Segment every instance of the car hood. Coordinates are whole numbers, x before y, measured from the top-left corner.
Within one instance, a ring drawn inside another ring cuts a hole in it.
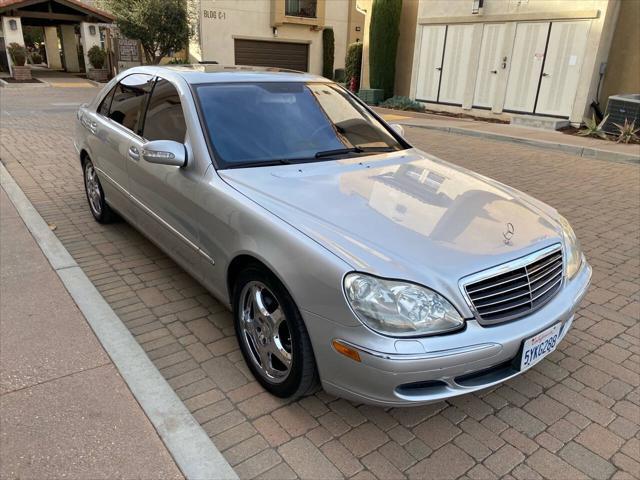
[[[267,167],[221,170],[220,175],[227,183],[340,257],[355,269],[383,276],[412,280],[440,290],[458,290],[458,280],[465,276],[522,256],[554,243],[561,243],[561,229],[554,217],[557,213],[552,208],[500,183],[436,158],[416,149],[387,154],[314,163]]]

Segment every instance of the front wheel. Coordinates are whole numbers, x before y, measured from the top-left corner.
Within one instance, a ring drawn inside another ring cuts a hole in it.
[[[240,273],[235,285],[233,299],[235,328],[244,358],[253,374],[265,389],[279,397],[297,397],[311,393],[317,388],[318,380],[312,346],[302,318],[293,300],[280,281],[272,274],[258,265],[248,267]]]
[[[86,195],[92,215],[99,223],[111,223],[115,218],[115,214],[108,205],[105,200],[104,192],[101,185],[95,169],[90,159],[86,158],[83,167],[84,182]]]

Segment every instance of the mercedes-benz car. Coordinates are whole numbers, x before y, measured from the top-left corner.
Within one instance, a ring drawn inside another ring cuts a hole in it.
[[[327,392],[359,402],[390,406],[423,404],[490,387],[526,371],[555,349],[570,328],[575,312],[590,283],[591,271],[570,224],[553,208],[521,192],[413,147],[404,137],[401,125],[391,125],[341,85],[312,74],[271,69],[203,65],[172,67],[138,67],[127,70],[108,83],[91,103],[79,108],[75,143],[82,168],[90,212],[102,224],[122,216],[161,248],[232,311],[239,345],[251,372],[267,391],[281,397],[299,397],[322,386]]]

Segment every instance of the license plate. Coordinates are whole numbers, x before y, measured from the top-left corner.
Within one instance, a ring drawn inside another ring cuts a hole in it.
[[[525,370],[531,367],[543,359],[545,356],[554,351],[558,343],[561,330],[561,324],[559,323],[546,330],[526,340],[523,347],[523,350],[521,359],[520,370]]]

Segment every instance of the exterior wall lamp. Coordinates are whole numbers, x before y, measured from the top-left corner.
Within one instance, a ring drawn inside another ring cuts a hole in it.
[[[475,14],[480,14],[483,7],[484,0],[473,0],[472,10],[472,14],[477,15]]]
[[[15,31],[18,29],[17,23],[15,19],[11,19],[10,21],[9,19],[9,24],[10,30]]]
[[[94,25],[90,25],[89,27],[89,31],[90,35],[95,36],[96,34],[96,27]]]

